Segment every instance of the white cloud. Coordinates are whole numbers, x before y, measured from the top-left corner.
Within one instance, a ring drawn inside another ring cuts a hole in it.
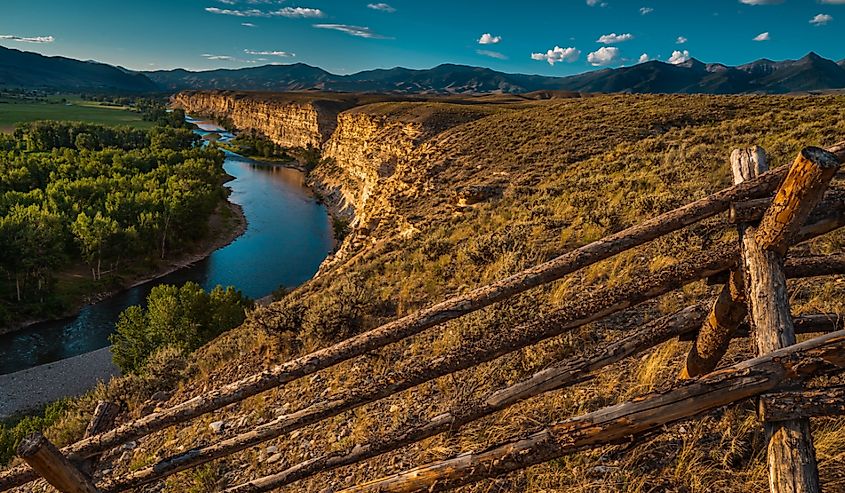
[[[758,5],[773,5],[780,4],[784,2],[784,0],[740,0],[740,2],[744,4],[757,6]]]
[[[478,40],[478,44],[498,44],[501,40],[501,36],[495,36],[489,33],[483,33]]]
[[[771,39],[770,34],[769,32],[763,32],[753,38],[753,41],[757,41],[760,42],[764,41],[768,41]]]
[[[639,10],[641,15],[647,15],[655,11],[654,10],[654,9],[650,7],[641,7]]]
[[[820,0],[820,3],[827,4],[845,5],[845,0]]]
[[[644,63],[650,61],[651,59],[647,53],[644,53],[639,57],[638,62],[639,63]]]
[[[823,26],[834,20],[832,16],[827,14],[818,14],[812,18],[809,22],[810,23],[816,26]]]
[[[371,3],[367,5],[367,7],[374,10],[377,10],[389,13],[397,12],[395,8],[386,3]]]
[[[243,52],[250,55],[263,56],[292,57],[296,57],[295,53],[288,52],[284,51],[260,51],[245,49]]]
[[[631,33],[620,34],[612,33],[604,35],[598,38],[597,42],[604,44],[612,44],[619,43],[633,39],[634,37]]]
[[[222,9],[214,7],[208,7],[204,10],[210,13],[222,15],[227,15],[239,17],[277,17],[300,18],[318,18],[325,17],[325,13],[320,9],[297,7],[287,7],[273,11],[265,11],[258,9],[235,10],[231,9]]]
[[[560,62],[573,62],[577,60],[581,53],[581,51],[573,47],[562,48],[556,45],[553,49],[549,49],[546,53],[532,53],[531,58],[538,61],[543,60],[547,61],[551,65]]]
[[[507,60],[508,58],[507,56],[499,52],[490,50],[479,49],[475,51],[481,55],[497,59],[503,60]]]
[[[51,43],[56,39],[52,36],[43,36],[27,37],[23,37],[12,35],[0,35],[0,40],[7,40],[19,42],[34,43]]]
[[[668,59],[668,63],[677,65],[686,62],[691,58],[688,50],[680,51],[676,50],[672,52],[672,56]]]
[[[393,39],[373,32],[369,27],[340,24],[314,24],[313,27],[320,29],[326,29],[340,31],[353,36],[371,39]]]
[[[232,56],[225,55],[203,54],[201,56],[209,60],[222,61],[242,61]]]
[[[620,53],[618,48],[614,47],[602,47],[597,50],[588,54],[587,61],[594,66],[604,66],[609,65],[617,61]]]
[[[243,22],[245,23],[241,23],[242,26],[252,28],[257,26],[253,23],[247,22]]]
[[[676,44],[683,44],[687,43],[688,39],[686,37],[682,36],[678,36],[676,40]]]
[[[229,15],[239,17],[269,17],[269,14],[260,10],[256,9],[240,10],[222,9],[214,7],[208,7],[204,10],[210,13],[222,15]]]
[[[285,7],[285,8],[272,12],[271,15],[275,15],[293,18],[320,18],[326,16],[322,10],[313,8],[291,7]]]
[[[586,4],[591,7],[599,6],[601,7],[605,7],[609,4],[606,2],[599,0],[586,0]]]

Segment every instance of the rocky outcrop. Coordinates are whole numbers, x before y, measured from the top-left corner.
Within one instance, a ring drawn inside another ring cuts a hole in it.
[[[238,130],[251,130],[261,133],[279,145],[287,147],[312,147],[319,148],[332,134],[337,124],[337,113],[353,105],[354,101],[341,99],[335,100],[305,97],[297,94],[285,95],[276,95],[241,93],[226,91],[185,91],[172,96],[173,106],[185,109],[188,113],[229,120]]]

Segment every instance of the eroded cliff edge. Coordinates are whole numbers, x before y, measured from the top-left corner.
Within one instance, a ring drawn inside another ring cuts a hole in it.
[[[411,235],[416,229],[413,218],[401,212],[403,201],[414,200],[426,187],[426,176],[433,163],[426,159],[438,134],[456,124],[482,117],[487,113],[482,109],[432,102],[398,100],[389,96],[351,95],[238,93],[227,91],[184,91],[172,97],[173,104],[191,113],[229,120],[237,129],[259,132],[278,144],[287,147],[311,147],[321,151],[320,163],[308,174],[309,185],[323,197],[336,219],[347,224],[349,232],[335,254],[324,263],[321,272],[381,239]]]

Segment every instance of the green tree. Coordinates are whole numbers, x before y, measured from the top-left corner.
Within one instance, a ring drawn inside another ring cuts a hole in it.
[[[115,364],[125,373],[141,371],[151,354],[163,347],[175,348],[185,353],[193,351],[220,334],[243,323],[247,311],[254,303],[233,287],[223,288],[218,286],[208,293],[195,283],[189,282],[181,287],[169,285],[155,286],[148,297],[146,310],[136,306],[130,307],[122,313],[116,326],[116,332],[110,337]]]
[[[80,246],[84,258],[92,270],[92,276],[95,281],[101,279],[102,270],[101,269],[103,257],[112,249],[120,232],[120,228],[116,221],[97,212],[93,218],[82,212],[71,225],[71,230]]]

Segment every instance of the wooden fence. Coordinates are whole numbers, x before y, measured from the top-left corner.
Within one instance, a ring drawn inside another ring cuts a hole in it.
[[[724,285],[719,296],[656,319],[588,355],[565,359],[520,381],[425,422],[404,428],[378,440],[309,459],[277,473],[228,488],[226,493],[270,491],[322,472],[360,462],[488,416],[524,400],[591,379],[601,368],[639,354],[675,337],[694,341],[678,382],[669,392],[654,394],[555,423],[531,435],[516,437],[477,453],[467,453],[344,490],[348,492],[394,492],[441,491],[530,466],[580,450],[624,440],[725,405],[757,396],[758,414],[767,433],[770,488],[773,492],[818,492],[820,487],[808,418],[845,413],[844,387],[804,390],[802,384],[813,377],[845,371],[845,332],[842,319],[830,314],[791,315],[786,288],[786,278],[845,274],[845,254],[817,257],[787,257],[788,247],[845,226],[845,192],[827,188],[845,158],[845,141],[826,150],[812,147],[803,149],[792,165],[768,170],[765,153],[760,147],[737,150],[730,156],[735,185],[501,280],[449,299],[356,336],[114,428],[115,408],[105,402],[98,406],[85,438],[60,450],[39,434],[25,439],[17,453],[26,464],[0,472],[0,492],[42,477],[61,492],[116,492],[128,490],[229,455],[432,380],[489,361],[637,305],[702,279]],[[99,455],[132,440],[184,422],[393,343],[564,276],[705,219],[727,211],[739,234],[738,243],[721,242],[688,260],[619,286],[578,293],[560,306],[532,322],[496,334],[483,344],[450,350],[436,360],[416,362],[390,381],[343,392],[247,431],[163,460],[125,475],[105,477],[96,484],[91,477]],[[734,366],[714,371],[733,337],[753,337],[759,356]],[[796,333],[824,334],[796,345]]]

